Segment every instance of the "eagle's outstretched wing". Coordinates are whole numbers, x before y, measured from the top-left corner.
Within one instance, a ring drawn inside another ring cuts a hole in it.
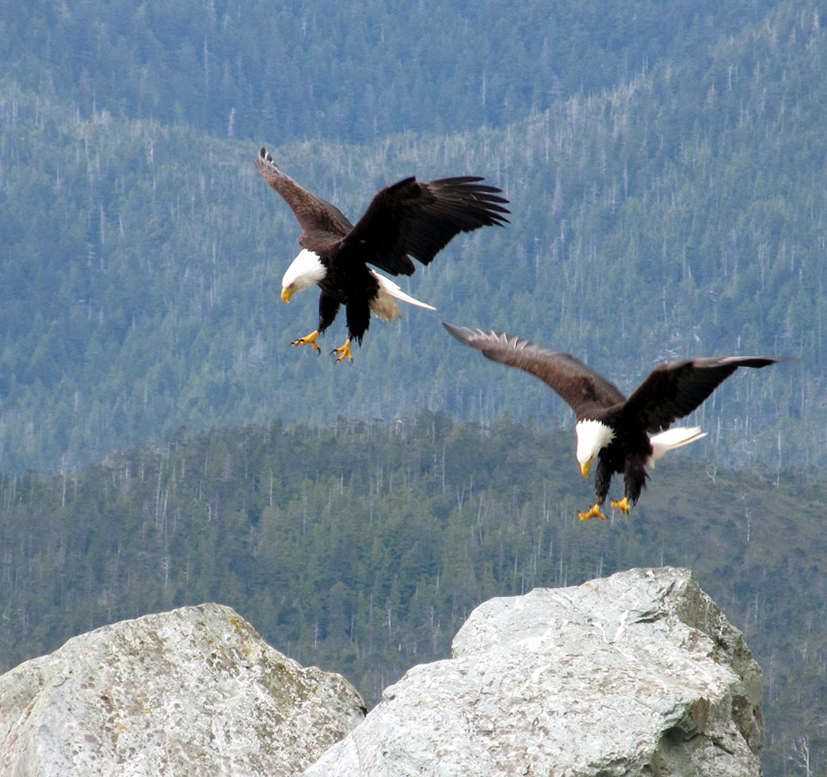
[[[380,190],[375,196],[364,214],[342,244],[340,257],[367,257],[366,261],[392,274],[412,275],[415,269],[411,256],[426,265],[459,233],[472,231],[484,226],[508,224],[507,200],[498,194],[502,191],[496,187],[480,183],[484,178],[467,176],[450,178],[421,183],[412,176]]]
[[[299,242],[308,249],[318,251],[320,243],[324,245],[341,238],[348,234],[353,228],[349,220],[335,206],[305,189],[282,171],[263,147],[255,161],[255,166],[271,187],[277,191],[293,211],[303,231]]]
[[[480,351],[491,360],[522,369],[541,379],[572,407],[578,418],[588,415],[590,409],[611,407],[624,402],[625,398],[615,385],[570,354],[548,350],[521,338],[500,332],[476,330],[455,326],[442,322],[446,329],[460,341]]]
[[[717,387],[740,367],[761,368],[783,360],[775,357],[732,357],[702,358],[670,362],[658,365],[629,397],[624,412],[633,414],[641,419],[649,433],[655,433],[667,429],[676,419],[684,417],[692,412],[706,400]]]

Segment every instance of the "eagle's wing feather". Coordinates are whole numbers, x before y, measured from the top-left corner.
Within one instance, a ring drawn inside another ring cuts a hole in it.
[[[325,245],[348,234],[353,227],[351,223],[338,208],[307,190],[281,171],[264,147],[255,160],[256,168],[272,188],[276,190],[291,208],[304,233],[299,242],[306,248],[317,251]]]
[[[342,242],[340,255],[344,261],[348,257],[370,257],[367,261],[394,275],[412,275],[415,269],[411,256],[426,265],[460,232],[468,232],[487,225],[502,225],[509,222],[504,216],[510,212],[504,206],[508,201],[499,195],[501,189],[480,183],[484,179],[477,177],[456,177],[421,183],[411,176],[379,191],[351,232]]]
[[[521,338],[500,332],[476,330],[455,326],[442,322],[446,329],[460,341],[480,351],[491,360],[526,371],[541,379],[572,407],[578,418],[587,416],[590,410],[608,408],[623,402],[625,398],[616,386],[570,354],[552,351],[535,345]]]
[[[636,415],[645,425],[648,433],[655,433],[667,429],[676,419],[684,417],[692,412],[705,401],[720,384],[740,367],[761,368],[782,360],[774,357],[723,357],[719,358],[703,358],[665,363],[657,366],[632,394],[626,404],[624,412]]]

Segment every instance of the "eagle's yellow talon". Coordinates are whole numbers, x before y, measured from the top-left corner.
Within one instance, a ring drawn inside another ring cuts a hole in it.
[[[618,509],[625,515],[631,510],[631,505],[628,501],[628,498],[624,496],[623,500],[619,501],[611,501],[611,507]]]
[[[348,338],[342,347],[333,350],[332,353],[340,355],[336,362],[342,362],[346,357],[349,361],[353,361],[351,349],[351,340],[352,339]]]
[[[316,330],[306,336],[295,340],[291,344],[292,346],[307,345],[312,345],[314,350],[319,351],[320,349],[316,342],[320,332]]]
[[[600,511],[600,506],[596,504],[586,513],[579,513],[579,517],[581,521],[589,520],[594,517],[598,517],[602,520],[606,520],[606,516]]]

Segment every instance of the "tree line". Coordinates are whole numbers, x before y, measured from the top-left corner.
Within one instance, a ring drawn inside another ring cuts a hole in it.
[[[363,2],[322,0],[309,4],[295,0],[274,6],[253,0],[151,3],[123,0],[90,0],[81,4],[0,2],[0,56],[6,72],[28,90],[55,94],[75,104],[85,119],[104,111],[124,119],[190,125],[213,136],[243,138],[257,142],[277,130],[281,142],[317,138],[364,143],[404,130],[455,133],[487,125],[502,126],[578,91],[597,92],[665,59],[682,61],[693,56],[717,35],[730,34],[760,18],[760,8],[740,0],[663,3],[654,14],[648,2],[633,0],[609,5],[592,0],[569,0],[549,6],[524,1],[512,4],[455,2],[427,6],[394,0]]]
[[[451,639],[475,606],[494,596],[520,595],[538,586],[567,586],[629,567],[671,565],[692,568],[703,587],[742,631],[765,672],[766,773],[782,774],[797,737],[806,735],[813,759],[825,757],[822,720],[827,689],[825,543],[821,529],[827,484],[804,473],[733,472],[678,456],[661,462],[638,506],[626,518],[612,510],[607,521],[580,522],[576,513],[591,504],[591,486],[581,478],[573,454],[573,435],[503,418],[490,425],[456,422],[444,414],[422,411],[390,423],[339,419],[329,427],[275,423],[204,432],[160,446],[130,450],[81,471],[45,476],[29,473],[0,479],[0,670],[55,649],[69,637],[110,622],[211,600],[233,606],[276,648],[302,662],[345,674],[370,704],[411,665],[449,656]]]
[[[439,321],[506,330],[580,357],[628,391],[659,361],[694,355],[765,353],[799,357],[768,374],[730,381],[702,407],[696,420],[713,435],[719,466],[818,467],[826,461],[820,388],[824,378],[824,228],[827,206],[819,172],[827,157],[823,135],[825,38],[813,8],[783,6],[716,49],[714,58],[643,74],[601,96],[580,93],[506,127],[452,135],[402,133],[360,147],[321,140],[274,146],[277,159],[291,175],[357,218],[377,188],[413,172],[425,179],[452,173],[479,173],[504,188],[512,204],[512,226],[460,237],[427,269],[402,282],[407,290],[438,308],[437,315],[411,309],[392,328],[377,322],[352,371],[289,347],[316,320],[316,294],[298,295],[288,307],[279,302],[279,277],[297,250],[298,226],[289,210],[256,174],[251,161],[259,145],[213,138],[190,126],[120,118],[101,109],[89,119],[45,91],[36,95],[6,80],[0,91],[0,334],[0,468],[9,471],[74,469],[122,448],[216,425],[263,423],[273,418],[327,425],[341,415],[389,420],[424,407],[487,423],[507,412],[557,425],[567,422],[567,409],[541,384],[463,352],[443,332]]]

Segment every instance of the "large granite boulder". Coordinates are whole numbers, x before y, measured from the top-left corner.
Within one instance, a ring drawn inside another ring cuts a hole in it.
[[[26,662],[0,677],[0,774],[21,777],[104,775],[110,777],[133,775],[292,775],[300,772],[363,719],[363,703],[355,689],[340,676],[302,667],[267,645],[246,621],[228,607],[207,604],[117,623],[72,639],[53,654]]]
[[[687,569],[630,570],[572,588],[536,590],[522,597],[492,599],[476,609],[454,639],[452,659],[415,667],[390,689],[364,722],[305,772],[305,777],[434,775],[441,777],[503,777],[507,775],[553,775],[557,777],[604,777],[642,775],[662,777],[750,777],[761,774],[757,755],[763,742],[761,673],[739,631],[730,625]]]

